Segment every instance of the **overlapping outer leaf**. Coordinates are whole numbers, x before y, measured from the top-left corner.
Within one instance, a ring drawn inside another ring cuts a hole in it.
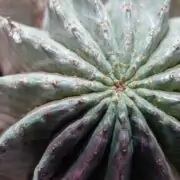
[[[0,26],[0,36],[5,45],[0,50],[0,57],[9,64],[9,69],[1,64],[3,75],[0,79],[0,121],[7,126],[11,125],[0,137],[0,179],[5,180],[93,180],[178,180],[180,169],[180,55],[180,19],[168,20],[169,0],[109,0],[104,6],[100,0],[49,0],[42,29],[40,30],[13,22],[9,19],[1,19]]]

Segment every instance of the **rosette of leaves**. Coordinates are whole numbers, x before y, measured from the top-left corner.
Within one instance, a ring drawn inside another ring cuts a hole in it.
[[[128,180],[175,180],[180,169],[180,52],[180,19],[169,19],[169,0],[111,0],[104,6],[100,0],[49,0],[45,15],[42,29],[40,30],[13,22],[9,19],[1,19],[1,39],[5,40],[1,55],[9,64],[11,68],[7,70],[2,66],[4,76],[0,78],[0,115],[2,121],[16,122],[0,136],[0,176],[2,180]]]

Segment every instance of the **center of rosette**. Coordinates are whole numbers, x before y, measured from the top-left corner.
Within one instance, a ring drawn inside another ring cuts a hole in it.
[[[124,77],[121,81],[115,81],[114,84],[115,90],[118,92],[123,92],[126,88],[126,81]]]

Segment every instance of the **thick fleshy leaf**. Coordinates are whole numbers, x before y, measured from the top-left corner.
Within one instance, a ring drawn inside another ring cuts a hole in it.
[[[10,0],[0,0],[0,16],[1,16],[10,18],[11,19],[20,23],[22,23],[28,25],[37,27],[41,27],[42,25],[42,20],[44,15],[44,11],[46,6],[46,2],[47,0]],[[1,38],[0,45],[0,70],[3,76],[4,75],[12,73],[16,73],[19,71],[16,69],[17,65],[18,64],[12,63],[19,58],[16,53],[15,50],[16,49],[15,44],[9,42],[6,32],[2,29],[3,19],[0,17],[0,40]]]
[[[134,49],[134,53],[133,53],[130,66],[126,73],[126,78],[129,79],[133,76],[139,67],[147,61],[149,57],[152,53],[157,47],[163,38],[166,34],[169,26],[168,19],[169,21],[169,12],[170,0],[160,0],[158,1],[154,0],[153,2],[150,0],[142,1],[144,0],[137,0],[137,2],[135,6],[137,10],[136,10],[134,15],[132,16],[136,19],[133,20],[137,23],[136,26],[137,30],[136,31],[134,39],[135,39]],[[145,41],[143,38],[141,37],[145,37]]]
[[[175,18],[170,20],[170,28],[167,35],[163,40],[157,49],[153,54],[148,61],[144,66],[140,67],[135,76],[136,77],[133,77],[131,81],[135,80],[133,79],[139,80],[148,77],[148,76],[162,72],[169,68],[171,68],[179,64],[180,60],[180,29],[180,20],[179,18]]]
[[[124,1],[112,0],[107,2],[106,8],[110,17],[110,19],[112,22],[113,29],[116,39],[118,46],[118,52],[120,59],[118,59],[121,68],[126,68],[131,59],[131,54],[133,50],[134,42],[133,22],[132,16],[131,1]]]
[[[109,0],[105,5],[99,0],[49,0],[42,30],[19,24],[8,18],[0,18],[0,38],[2,39],[0,51],[0,66],[3,77],[0,78],[0,122],[5,122],[17,121],[9,129],[0,136],[0,180],[61,180],[94,180],[180,180],[173,175],[175,171],[180,172],[180,112],[179,100],[180,82],[179,19],[170,20],[170,29],[168,21],[169,0]]]
[[[19,180],[20,176],[24,180],[28,179],[28,177],[32,175],[33,171],[41,156],[53,135],[57,130],[59,131],[66,125],[76,119],[78,115],[82,114],[85,110],[99,103],[103,99],[111,95],[111,92],[104,92],[102,93],[93,94],[70,98],[64,99],[60,101],[50,103],[34,110],[22,119],[17,123],[11,127],[1,136],[0,141],[0,175],[3,175],[8,178],[12,178],[14,180]]]
[[[5,76],[0,78],[0,113],[1,121],[8,121],[9,118],[13,123],[21,118],[28,112],[34,108],[38,106],[42,105],[53,100],[59,100],[66,97],[85,94],[93,92],[99,92],[103,91],[107,89],[107,87],[97,82],[93,81],[89,81],[75,77],[70,77],[56,74],[44,73],[27,73],[25,74],[21,74]],[[11,120],[14,119],[14,121]]]
[[[115,126],[113,134],[113,138],[112,140],[108,166],[106,178],[104,179],[109,180],[119,180],[117,179],[129,180],[130,176],[131,168],[132,153],[133,149],[131,137],[132,136],[131,131],[130,123],[129,121],[127,108],[124,100],[120,99],[118,104],[117,107],[117,114]]]
[[[79,76],[88,79],[101,81],[105,83],[112,84],[111,79],[107,77],[87,62],[82,59],[76,54],[67,49],[53,40],[48,36],[46,32],[41,31],[31,27],[29,27],[8,21],[4,19],[4,25],[3,29],[6,31],[6,36],[15,48],[13,52],[17,56],[16,59],[10,59],[9,63],[13,65],[13,69],[17,69],[21,72],[38,71],[43,71],[54,72],[74,76]]]
[[[70,0],[73,1],[74,8],[78,17],[78,18],[84,27],[89,31],[93,38],[98,44],[108,60],[113,65],[115,75],[118,79],[120,75],[119,73],[120,71],[119,63],[118,63],[120,58],[118,52],[118,46],[116,41],[115,36],[109,16],[101,0],[89,0],[91,1],[81,0],[78,1],[74,0]]]
[[[112,77],[112,68],[110,64],[106,59],[99,46],[93,39],[91,35],[84,27],[78,19],[75,12],[74,7],[71,1],[72,0],[65,0],[67,1],[59,0],[50,0],[48,5],[49,5],[47,10],[46,12],[46,16],[44,25],[46,30],[49,32],[52,38],[61,43],[78,54],[91,64],[94,65],[100,69],[103,73],[108,74]],[[68,12],[67,10],[68,7]]]
[[[133,161],[131,178],[134,180],[142,179],[151,180],[160,180],[158,179],[165,180],[175,180],[169,164],[160,146],[152,132],[149,128],[145,118],[133,102],[127,97],[126,96],[126,101],[131,112],[130,113],[131,122],[133,135],[134,147]]]
[[[145,63],[147,59],[156,48],[163,37],[166,33],[168,29],[168,19],[169,5],[170,1],[168,0],[150,1],[152,0],[134,0],[136,1],[128,0],[124,1],[112,0],[113,1],[108,1],[107,6],[108,11],[113,24],[115,33],[119,44],[120,54],[122,54],[123,59],[122,62],[126,64],[125,69],[127,65],[131,65],[130,66],[126,74],[127,79],[131,78],[134,74],[141,64]],[[118,14],[122,14],[121,16]]]
[[[95,131],[89,141],[87,145],[77,160],[67,172],[63,178],[61,179],[63,180],[67,180],[71,179],[74,180],[78,179],[85,180],[90,176],[92,172],[97,166],[100,162],[106,149],[112,134],[112,132],[114,125],[116,106],[114,103],[111,103],[108,109],[99,125],[97,127]]]
[[[180,105],[180,93],[172,92],[159,91],[151,90],[140,88],[139,89],[135,89],[135,92],[139,94],[139,95],[147,100],[155,106],[162,110],[168,114],[178,118],[180,121],[180,111],[179,113]]]
[[[134,88],[145,88],[157,90],[174,91],[179,92],[180,90],[180,67],[178,68],[174,68],[168,71],[162,73],[156,74],[152,76],[142,80],[138,81],[134,81],[128,85],[129,87]]]
[[[171,161],[174,166],[178,169],[179,172],[180,168],[180,158],[176,158],[180,156],[180,123],[178,120],[173,117],[168,115],[164,112],[160,110],[130,90],[126,90],[127,93],[135,103],[141,110],[146,117],[148,124],[154,133],[164,152],[167,157],[167,159]]]
[[[74,2],[73,3],[74,7],[79,19],[82,23],[85,28],[90,32],[93,38],[99,45],[103,51],[104,54],[109,57],[112,53],[112,56],[116,52],[118,47],[117,46],[113,30],[112,29],[112,25],[109,18],[106,10],[104,6],[101,1],[102,0],[92,0],[88,1],[84,0],[79,0],[78,2],[74,0],[70,0]]]
[[[107,108],[108,105],[110,101],[110,99],[106,99],[101,101],[101,103],[94,107],[90,110],[81,118],[76,121],[70,125],[62,132],[50,143],[36,168],[34,172],[34,176],[33,180],[46,179],[50,179],[54,175],[56,171],[58,171],[60,165],[63,165],[62,158],[68,154],[78,143],[83,137],[87,136],[88,132],[98,124],[101,119],[103,114]]]

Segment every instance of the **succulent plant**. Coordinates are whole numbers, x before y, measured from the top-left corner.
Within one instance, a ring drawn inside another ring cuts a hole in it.
[[[0,180],[7,180],[122,180],[177,180],[180,169],[180,56],[180,18],[169,19],[169,0],[109,0],[105,5],[99,0],[49,0],[44,19],[42,29],[38,29],[19,24],[8,19],[1,18],[0,36],[4,44],[0,51],[2,59],[8,62],[10,68],[7,70],[6,66],[1,66],[3,75],[0,79],[0,121],[14,122],[0,137]]]

